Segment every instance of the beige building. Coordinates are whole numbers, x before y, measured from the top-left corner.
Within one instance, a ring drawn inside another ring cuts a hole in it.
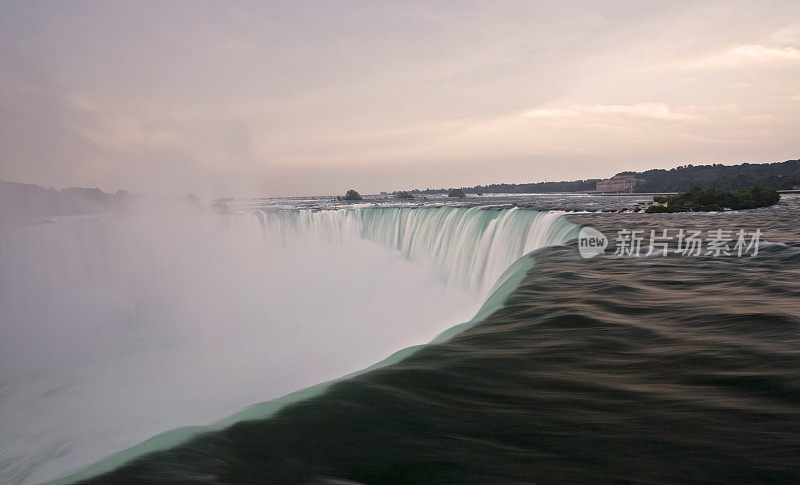
[[[596,182],[596,191],[601,192],[632,192],[637,182],[644,182],[644,179],[634,177],[632,174],[619,174],[609,179],[603,180]]]

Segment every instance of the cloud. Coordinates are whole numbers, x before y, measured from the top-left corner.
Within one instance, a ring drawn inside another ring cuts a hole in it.
[[[667,103],[641,103],[626,105],[617,104],[613,105],[604,104],[590,105],[572,105],[561,108],[535,109],[524,112],[522,117],[548,119],[571,118],[594,116],[611,116],[641,118],[645,118],[661,120],[688,121],[702,118],[697,109],[691,107],[678,110],[672,109]]]
[[[744,57],[760,61],[779,60],[800,60],[800,49],[792,47],[768,47],[760,44],[754,45],[742,45],[737,47],[730,52],[730,55]]]
[[[523,116],[533,118],[560,118],[577,116],[579,112],[572,108],[555,108],[553,109],[534,109],[523,113]]]
[[[793,25],[789,25],[771,34],[767,39],[770,43],[775,44],[795,46],[800,47],[800,23]]]
[[[704,160],[719,160],[714,153],[725,153],[725,161],[735,160],[746,161],[765,147],[764,142],[779,145],[786,151],[786,129],[785,117],[771,112],[757,112],[750,106],[740,106],[734,103],[676,106],[663,102],[626,104],[569,104],[544,106],[495,119],[478,121],[447,141],[447,147],[442,152],[475,156],[551,160],[594,160],[624,157],[644,168],[652,168],[654,159],[686,159],[687,151],[706,154]]]
[[[631,105],[596,105],[588,108],[588,112],[603,115],[620,115],[632,117],[682,121],[698,119],[702,117],[692,108],[687,108],[683,110],[672,110],[666,103],[642,103]]]
[[[727,68],[732,67],[753,68],[764,65],[795,65],[800,63],[800,49],[792,46],[781,46],[757,44],[741,44],[728,50],[721,54],[689,62],[683,67],[690,68]]]

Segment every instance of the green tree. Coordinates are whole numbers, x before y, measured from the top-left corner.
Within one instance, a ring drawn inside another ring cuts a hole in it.
[[[743,210],[771,206],[780,201],[780,194],[773,189],[761,187],[753,187],[736,190],[722,190],[711,187],[700,188],[692,187],[687,192],[666,196],[655,196],[654,201],[657,205],[651,205],[645,212],[652,213],[702,211],[719,211],[724,209]]]
[[[455,198],[466,198],[466,194],[465,194],[463,189],[460,188],[456,189],[450,189],[450,190],[448,194],[448,197]]]
[[[344,200],[352,201],[361,200],[364,198],[355,190],[351,189],[347,191],[345,197],[344,195]]]

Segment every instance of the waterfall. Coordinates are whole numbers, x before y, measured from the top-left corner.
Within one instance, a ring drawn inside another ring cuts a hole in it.
[[[528,251],[570,240],[578,228],[556,213],[523,210],[455,207],[367,207],[332,210],[245,210],[224,215],[170,208],[139,214],[61,219],[39,224],[0,223],[0,399],[4,407],[0,419],[0,481],[30,483],[61,476],[175,427],[211,423],[254,403],[265,402],[364,368],[401,349],[428,342],[455,324],[469,320],[492,293],[482,315],[501,305],[505,294],[529,266],[514,264],[513,279],[500,275]],[[507,282],[502,292],[491,290],[499,279]]]
[[[486,294],[505,270],[517,259],[528,252],[544,247],[561,244],[575,236],[576,226],[554,212],[541,212],[516,208],[498,209],[455,207],[374,207],[347,209],[332,211],[274,211],[258,210],[256,214],[265,232],[289,240],[298,233],[307,233],[331,240],[344,241],[358,237],[385,245],[399,251],[411,260],[428,260],[436,266],[443,281]]]

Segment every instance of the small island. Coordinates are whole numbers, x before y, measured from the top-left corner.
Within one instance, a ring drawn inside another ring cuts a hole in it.
[[[337,195],[336,200],[343,201],[341,200],[350,201],[358,201],[363,200],[363,198],[356,190],[352,189],[351,189],[346,192],[345,196],[338,196]]]
[[[395,191],[397,192],[393,192],[393,195],[398,199],[414,199],[414,195],[407,191]]]
[[[466,195],[463,189],[459,188],[450,189],[450,190],[448,194],[448,197],[455,198],[466,198]]]
[[[703,188],[693,187],[688,191],[674,195],[654,196],[654,203],[647,208],[645,212],[650,213],[699,212],[709,212],[727,210],[738,210],[751,209],[770,206],[776,204],[780,199],[780,195],[776,190],[762,187],[754,187],[736,190],[723,190],[712,188]]]

